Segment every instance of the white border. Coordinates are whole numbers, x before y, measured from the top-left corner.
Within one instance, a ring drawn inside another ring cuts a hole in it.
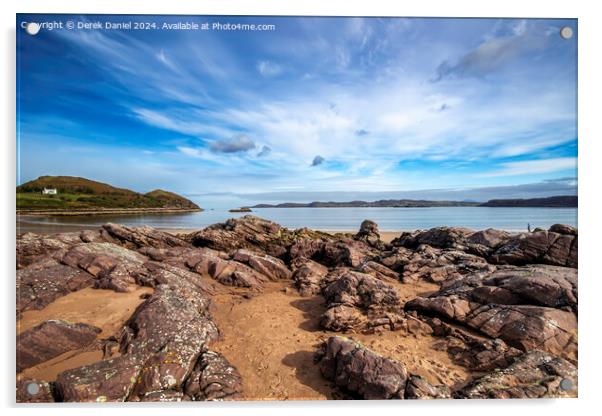
[[[3,91],[1,103],[4,134],[2,140],[2,177],[0,195],[4,196],[2,205],[3,233],[0,249],[4,301],[2,307],[4,339],[0,346],[5,360],[0,388],[3,405],[9,407],[8,413],[46,414],[90,414],[123,413],[148,415],[218,413],[222,415],[242,413],[246,415],[297,414],[306,416],[308,412],[341,412],[365,415],[373,410],[389,413],[429,413],[464,414],[471,412],[492,415],[529,411],[541,414],[575,414],[599,407],[602,403],[597,403],[602,373],[600,368],[601,338],[600,311],[595,308],[600,304],[602,274],[598,265],[601,243],[598,233],[602,230],[600,219],[601,206],[602,156],[599,142],[602,138],[600,126],[600,89],[602,23],[595,7],[596,2],[501,0],[496,2],[463,0],[426,0],[407,2],[376,0],[307,0],[303,1],[251,0],[228,1],[174,0],[147,2],[119,0],[89,0],[85,2],[73,0],[23,0],[10,4],[5,0],[2,4],[2,49],[1,64]],[[557,17],[579,18],[579,226],[581,232],[580,275],[579,400],[481,401],[441,401],[428,403],[352,402],[304,403],[294,402],[197,404],[193,406],[91,406],[29,407],[14,405],[14,290],[15,233],[14,210],[15,161],[15,17],[16,12],[44,13],[189,14],[286,15],[322,15],[472,17]]]

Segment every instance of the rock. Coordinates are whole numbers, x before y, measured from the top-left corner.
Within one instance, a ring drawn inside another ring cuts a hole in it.
[[[480,372],[487,371],[492,371],[498,368],[504,368],[508,366],[513,362],[514,358],[522,354],[520,350],[509,346],[500,339],[487,339],[482,337],[478,337],[460,328],[454,327],[436,318],[427,321],[432,326],[434,336],[443,337],[443,342],[437,345],[438,349],[446,350],[454,362],[471,370]]]
[[[17,315],[26,310],[34,309],[38,310],[43,308],[58,298],[66,295],[70,293],[94,285],[94,277],[88,273],[82,271],[78,269],[63,265],[51,258],[46,258],[21,269],[16,272],[16,301]]]
[[[319,294],[322,288],[322,283],[325,277],[328,273],[328,268],[314,261],[300,258],[295,265],[295,269],[292,275],[293,284],[302,296],[310,296]]]
[[[16,392],[16,403],[51,403],[55,401],[53,394],[53,386],[49,383],[43,380],[27,379],[17,381]]]
[[[365,323],[366,319],[364,315],[356,308],[348,305],[336,305],[329,308],[320,318],[320,324],[322,327],[335,332],[341,332],[350,330],[361,327]]]
[[[89,325],[81,323],[69,323],[65,321],[57,320],[42,321],[42,323],[17,335],[16,347],[17,353],[17,373],[51,359],[69,351],[79,349],[89,345],[96,340],[96,336],[102,331],[99,328]]]
[[[322,293],[326,301],[327,310],[323,315],[320,322],[325,329],[336,331],[355,329],[365,330],[369,328],[373,329],[378,326],[386,326],[392,329],[402,320],[403,310],[401,303],[396,291],[389,285],[369,275],[344,269],[335,273],[340,273],[340,277],[335,280],[323,289]]]
[[[539,349],[571,359],[576,359],[577,319],[574,313],[559,309],[537,305],[533,303],[544,304],[563,302],[568,291],[561,291],[558,281],[565,285],[564,269],[557,269],[544,266],[533,266],[526,269],[515,268],[495,273],[489,277],[474,275],[459,279],[442,286],[441,290],[426,298],[419,297],[407,303],[404,308],[453,320],[477,330],[484,334],[493,338],[500,338],[510,345],[523,351]],[[542,288],[539,294],[537,288]]]
[[[403,283],[414,283],[421,280],[438,283],[473,273],[486,273],[494,271],[496,267],[488,264],[486,260],[475,255],[469,254],[459,250],[451,249],[439,249],[426,245],[420,245],[415,250],[411,251],[404,248],[398,248],[391,252],[387,252],[383,254],[382,263],[401,272]]]
[[[493,263],[519,265],[533,264],[537,263],[571,267],[577,267],[577,236],[569,234],[561,234],[549,231],[536,231],[538,232],[524,233],[513,237],[500,247],[490,256],[489,260]]]
[[[103,225],[103,229],[112,237],[121,244],[128,248],[133,249],[144,247],[164,248],[171,247],[190,247],[190,243],[166,232],[160,231],[151,227],[146,226],[138,227],[129,227],[117,224],[109,223]]]
[[[268,255],[261,255],[247,250],[241,249],[233,253],[232,258],[234,260],[246,264],[253,269],[274,281],[285,279],[287,280],[291,278],[292,273],[286,266],[283,261]]]
[[[17,269],[23,268],[32,263],[48,258],[57,253],[64,252],[69,249],[72,245],[77,244],[82,242],[78,233],[65,233],[50,235],[40,235],[32,233],[25,233],[17,237],[16,246],[16,251]]]
[[[467,249],[467,240],[475,231],[466,228],[456,227],[437,227],[425,231],[405,232],[399,237],[395,239],[390,243],[394,246],[400,246],[412,249],[424,244],[437,248],[446,249],[454,249],[463,251]]]
[[[528,352],[517,358],[515,362],[504,370],[494,372],[484,376],[472,382],[453,395],[457,398],[483,399],[488,398],[522,398],[577,397],[577,368],[569,362],[561,358],[552,356],[537,350]],[[570,387],[565,391],[561,386]]]
[[[561,267],[539,265],[537,266],[527,266],[519,268],[510,268],[500,269],[483,280],[483,285],[503,289],[520,298],[516,302],[525,303],[569,310],[577,313],[578,303],[578,279],[576,269]]]
[[[126,400],[137,379],[141,368],[140,360],[131,354],[111,359],[97,362],[93,364],[65,371],[59,374],[55,384],[58,398],[65,402],[122,402]]]
[[[340,337],[331,337],[325,342],[320,363],[321,373],[325,378],[334,382],[336,386],[344,389],[359,398],[371,400],[392,399],[403,399],[408,375],[404,366],[399,362],[380,356],[349,339]]]
[[[207,247],[215,250],[224,251],[228,251],[240,249],[249,249],[265,253],[274,257],[283,257],[287,251],[283,239],[288,231],[277,224],[251,215],[246,215],[240,218],[230,219],[223,223],[210,226],[200,231],[187,235],[186,240],[191,242],[196,247]]]
[[[363,263],[356,269],[359,271],[368,274],[378,279],[383,281],[396,282],[399,280],[399,274],[385,266],[375,261],[370,260]]]
[[[230,364],[223,355],[212,351],[206,351],[201,355],[188,379],[184,388],[184,392],[194,401],[216,400],[228,400],[240,398],[242,393],[242,381],[237,369]]]
[[[447,399],[451,398],[451,390],[446,386],[442,385],[434,386],[420,376],[416,375],[410,375],[408,378],[405,390],[405,399]]]
[[[383,250],[386,246],[384,242],[380,238],[378,227],[376,223],[370,220],[364,220],[361,224],[359,232],[353,237],[355,240],[362,241],[366,243],[370,246],[375,248],[379,250]]]
[[[400,300],[394,288],[383,282],[367,274],[351,271],[347,271],[346,273],[329,285],[322,291],[327,304],[345,304],[365,309],[369,308],[388,307],[396,308],[400,306]]]
[[[230,286],[246,287],[260,290],[269,279],[266,276],[258,272],[246,265],[235,261],[229,260],[215,259],[209,263],[208,267],[209,275],[222,284]]]
[[[180,388],[191,371],[198,357],[210,341],[217,339],[219,331],[207,315],[209,301],[197,292],[180,292],[161,284],[149,299],[140,305],[128,321],[120,338],[120,349],[123,354],[137,357],[140,364],[140,371],[132,390],[130,400],[144,400],[147,394]]]
[[[466,244],[470,253],[483,257],[487,257],[503,244],[510,239],[510,235],[508,232],[489,228],[489,229],[478,231],[470,235],[466,240]]]
[[[575,227],[569,225],[559,224],[553,224],[549,229],[550,232],[552,232],[565,235],[570,235],[577,236],[578,234],[578,229]]]

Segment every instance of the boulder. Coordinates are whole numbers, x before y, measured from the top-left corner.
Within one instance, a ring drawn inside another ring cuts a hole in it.
[[[524,351],[539,349],[571,359],[576,359],[577,341],[577,319],[575,314],[566,310],[541,305],[558,305],[569,304],[567,296],[573,293],[568,289],[564,268],[552,268],[545,266],[532,266],[526,269],[514,268],[496,272],[488,277],[476,275],[458,279],[442,286],[441,290],[426,298],[419,297],[405,304],[406,309],[453,320],[477,330],[491,338],[501,338],[509,345]]]
[[[570,234],[561,234],[551,231],[536,231],[536,232],[520,234],[511,238],[504,244],[499,247],[495,251],[489,258],[491,262],[499,264],[523,265],[530,264],[546,264],[571,267],[577,268],[577,242],[578,236]]]
[[[295,263],[295,269],[292,275],[293,284],[302,296],[310,296],[319,294],[322,288],[322,283],[328,272],[328,268],[314,261],[301,258]]]
[[[40,310],[58,298],[66,295],[70,293],[94,285],[94,277],[88,273],[66,265],[61,264],[57,261],[51,258],[47,258],[31,264],[17,271],[16,276],[16,303],[17,315],[26,310],[35,309]]]
[[[187,381],[184,388],[184,393],[194,401],[219,400],[228,400],[240,398],[242,393],[242,381],[238,370],[230,364],[224,356],[216,352],[210,351],[206,351],[201,355]]]
[[[59,374],[55,383],[57,394],[62,402],[125,402],[136,381],[142,367],[139,358],[133,355],[126,355],[111,359],[100,361],[93,364],[65,371]]]
[[[561,358],[552,356],[541,351],[534,350],[528,352],[517,358],[513,364],[503,370],[493,372],[475,380],[453,395],[457,398],[483,399],[490,398],[526,398],[577,397],[577,368],[569,362]]]
[[[381,260],[383,264],[401,272],[403,283],[414,283],[421,280],[438,283],[473,273],[488,273],[495,270],[495,266],[490,265],[484,258],[454,249],[439,249],[423,244],[412,250],[400,247],[392,251],[383,253]]]
[[[401,363],[381,356],[365,348],[359,344],[349,339],[341,337],[330,337],[322,347],[322,351],[319,352],[321,373],[327,379],[333,381],[336,386],[343,389],[358,398],[371,400],[394,399],[403,399],[405,392],[408,375],[407,371]]]
[[[422,377],[418,375],[410,375],[408,378],[405,390],[405,399],[447,399],[451,398],[451,390],[446,386],[442,385],[434,386]]]
[[[246,264],[259,273],[274,281],[286,279],[287,280],[291,278],[292,273],[286,266],[282,260],[268,255],[261,255],[245,249],[241,249],[234,252],[232,256],[232,259],[238,262]]]
[[[71,323],[60,320],[49,320],[42,323],[17,335],[16,345],[17,357],[17,372],[19,372],[56,357],[66,352],[86,347],[95,341],[97,336],[101,331],[99,328],[89,325],[81,323]]]
[[[340,276],[323,288],[322,293],[326,301],[327,309],[321,318],[320,324],[326,329],[336,331],[343,331],[352,329],[367,330],[373,330],[377,327],[386,327],[390,329],[397,329],[403,320],[403,309],[397,293],[394,288],[378,279],[366,274],[349,270],[341,269],[333,271]]]
[[[144,247],[164,248],[173,247],[191,247],[190,243],[169,233],[158,230],[148,226],[136,227],[129,227],[117,224],[109,223],[103,225],[103,229],[116,241],[128,248],[133,249]]]
[[[373,221],[369,220],[364,220],[361,224],[359,232],[353,237],[355,240],[362,241],[366,243],[370,246],[375,248],[379,250],[383,250],[386,246],[384,242],[380,238],[380,234],[378,229],[378,225]]]
[[[287,252],[285,239],[285,235],[289,232],[278,224],[250,215],[246,215],[240,218],[230,219],[223,223],[213,225],[188,235],[184,238],[196,247],[206,247],[221,251],[230,251],[244,248],[262,252],[275,257],[283,257]]]
[[[466,228],[458,227],[437,227],[429,230],[422,231],[422,230],[411,232],[404,232],[390,243],[394,246],[400,246],[412,249],[424,244],[437,248],[446,249],[454,249],[464,251],[467,249],[467,238],[472,235],[475,231]]]

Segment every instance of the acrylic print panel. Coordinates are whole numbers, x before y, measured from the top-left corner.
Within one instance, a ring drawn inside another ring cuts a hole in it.
[[[17,15],[17,224],[16,381],[18,402],[84,402],[250,400],[538,398],[577,396],[577,134],[576,91],[577,20],[569,19],[277,17],[273,16]]]

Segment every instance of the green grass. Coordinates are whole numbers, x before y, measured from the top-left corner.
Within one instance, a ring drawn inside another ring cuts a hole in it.
[[[121,188],[117,188],[107,184],[79,177],[63,176],[42,176],[17,187],[16,208],[22,210],[40,210],[44,209],[69,210],[104,208],[153,208],[198,209],[197,205],[183,197],[173,193],[161,190],[157,190],[144,194]],[[45,195],[41,193],[44,188],[53,188],[58,190],[58,195]]]

